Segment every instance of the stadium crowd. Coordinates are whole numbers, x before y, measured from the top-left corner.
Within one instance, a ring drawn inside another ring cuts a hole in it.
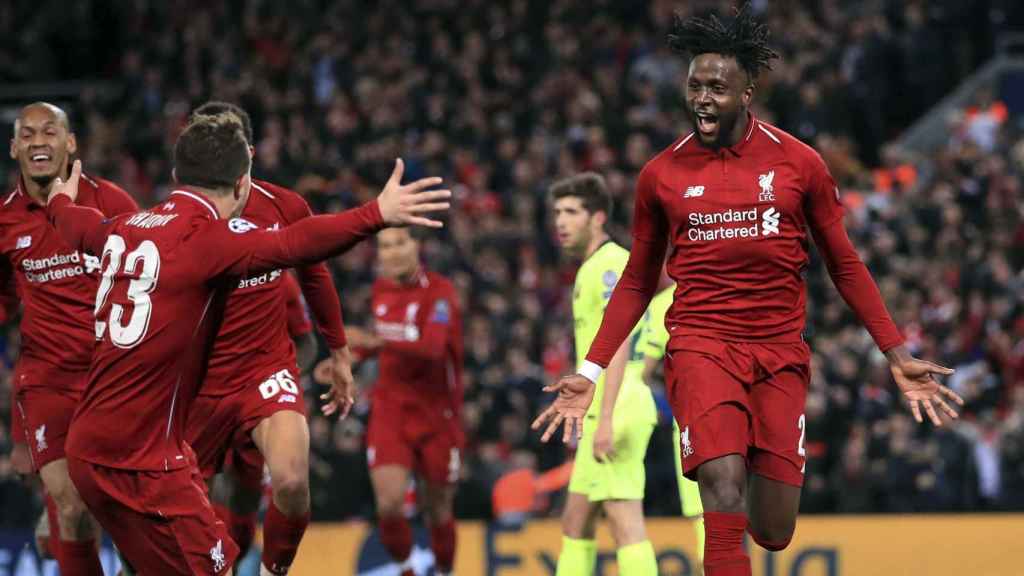
[[[574,264],[559,261],[547,213],[546,186],[552,179],[588,169],[604,173],[616,198],[613,232],[627,242],[633,182],[644,162],[688,129],[678,90],[685,64],[667,50],[664,33],[677,6],[673,2],[424,0],[367,4],[311,1],[150,3],[141,2],[11,3],[0,6],[0,83],[103,79],[68,101],[87,169],[117,181],[148,207],[171,191],[169,148],[193,106],[211,97],[240,103],[253,117],[257,141],[254,175],[298,189],[320,211],[336,211],[367,199],[387,177],[394,156],[404,157],[411,177],[437,173],[454,185],[458,201],[446,228],[423,243],[427,266],[449,275],[460,290],[465,321],[467,399],[463,419],[469,442],[456,510],[461,518],[492,516],[492,489],[501,475],[518,468],[546,471],[566,461],[566,448],[541,445],[527,426],[544,402],[541,385],[572,368],[570,290]],[[1003,3],[958,1],[799,2],[754,1],[774,30],[782,60],[759,83],[758,116],[812,143],[825,158],[843,191],[848,228],[915,355],[957,368],[948,383],[967,400],[963,420],[944,430],[915,424],[893,390],[884,360],[838,296],[818,261],[808,271],[813,377],[807,407],[807,476],[802,506],[806,512],[859,512],[1024,509],[1024,138],[994,93],[979,95],[978,104],[950,121],[950,138],[926,180],[914,155],[886,143],[991,55]],[[330,520],[372,514],[363,444],[366,398],[348,420],[333,422],[311,411],[313,519]],[[348,324],[359,325],[367,320],[374,251],[368,243],[332,262]],[[671,425],[663,390],[657,390],[663,417],[648,454],[648,494],[674,494]],[[27,526],[37,505],[0,455],[0,525]],[[10,369],[19,341],[9,323],[0,373],[0,454],[9,451]],[[673,499],[647,497],[648,514],[677,514]],[[538,515],[558,508],[558,497],[537,500]],[[686,2],[686,11],[728,6],[721,2]],[[7,161],[0,181],[12,184],[17,168]],[[373,364],[365,364],[356,378],[372,384]]]

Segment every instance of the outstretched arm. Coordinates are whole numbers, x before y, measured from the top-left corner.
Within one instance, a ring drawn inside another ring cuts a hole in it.
[[[936,405],[950,418],[957,418],[957,413],[945,400],[963,405],[962,398],[935,380],[934,376],[952,374],[952,370],[933,363],[913,358],[904,345],[904,340],[888,312],[876,284],[850,241],[842,221],[842,207],[835,184],[822,161],[818,159],[812,167],[807,214],[813,236],[835,286],[843,299],[855,313],[888,359],[894,379],[908,401],[913,415],[918,422],[922,422],[921,407],[936,426],[942,425],[942,420],[936,411]]]

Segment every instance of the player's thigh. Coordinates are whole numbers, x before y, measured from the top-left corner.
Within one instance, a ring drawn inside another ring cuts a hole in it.
[[[751,390],[751,409],[753,416],[753,448],[750,455],[750,468],[752,472],[761,476],[797,487],[802,486],[805,463],[805,430],[806,424],[804,412],[809,380],[809,360],[801,352],[806,348],[802,345],[792,345],[760,346],[772,353],[765,354],[770,374],[754,384]]]
[[[561,518],[563,534],[571,538],[582,539],[589,539],[594,537],[596,525],[601,509],[601,502],[592,502],[587,494],[578,493],[570,490],[567,495]]]
[[[643,541],[647,539],[644,521],[643,506],[643,500],[607,500],[602,502],[602,506],[608,521],[615,544],[619,548]]]
[[[372,477],[374,470],[384,467],[396,467],[404,469],[406,476],[413,467],[414,462],[413,449],[403,434],[403,414],[399,405],[387,402],[376,402],[371,411],[367,431],[367,461]]]
[[[198,466],[203,477],[209,479],[222,469],[224,460],[233,438],[240,425],[240,408],[235,398],[231,396],[198,396],[190,407],[186,428],[186,441],[194,451]]]
[[[614,500],[631,501],[642,501],[645,494],[646,478],[645,459],[650,438],[656,425],[653,401],[649,407],[643,401],[638,402],[623,403],[621,409],[617,405],[614,426],[614,452],[612,458],[605,461],[596,463],[593,482],[588,493],[591,501],[602,502]]]
[[[382,515],[389,515],[400,514],[403,506],[411,475],[410,468],[397,464],[383,464],[370,468],[370,477],[374,492],[378,513]]]
[[[795,529],[802,488],[753,473],[750,478],[748,489],[748,514],[751,526],[751,532],[758,540],[782,545],[790,540]]]
[[[463,443],[461,439],[461,431],[450,427],[436,429],[427,436],[418,438],[415,442],[414,457],[414,470],[430,484],[439,485],[454,485],[459,482],[462,466],[462,455]]]
[[[422,488],[422,502],[427,519],[431,524],[438,524],[450,520],[453,516],[454,501],[456,492],[456,485],[451,483],[438,483],[425,481]]]
[[[297,475],[303,478],[308,477],[309,445],[309,434],[307,421],[304,414],[290,410],[280,410],[259,422],[252,432],[252,438],[265,460],[271,476],[271,482],[274,483],[282,478],[289,478]]]
[[[672,410],[680,429],[678,437],[682,473],[687,478],[697,481],[699,468],[705,463],[730,455],[737,455],[745,461],[751,441],[751,420],[748,393],[743,380],[747,375],[740,368],[730,366],[734,363],[732,356],[718,349],[715,354],[679,349],[671,354],[671,368],[666,375],[672,379],[669,385]]]

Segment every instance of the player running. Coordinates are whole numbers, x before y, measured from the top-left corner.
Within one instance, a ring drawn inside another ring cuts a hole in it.
[[[673,300],[674,285],[663,273],[659,287],[666,285],[652,299],[642,321],[643,327],[638,347],[644,358],[643,379],[650,386],[657,376],[659,365],[663,365],[667,370],[667,364],[664,360],[666,347],[669,340],[669,334],[665,326],[666,314]],[[698,559],[703,560],[703,550],[705,537],[703,518],[703,510],[697,483],[685,477],[682,472],[681,455],[679,449],[673,452],[681,509],[683,516],[693,521],[697,547],[696,552]],[[681,438],[678,423],[673,418],[673,432],[675,438]],[[671,376],[662,371],[664,382],[671,382]]]
[[[418,239],[407,229],[382,230],[377,236],[378,277],[372,288],[371,309],[375,318],[372,333],[351,327],[348,334],[358,356],[375,355],[378,359],[378,379],[372,391],[372,406],[367,433],[367,458],[376,501],[379,537],[393,559],[401,565],[402,576],[411,576],[412,530],[402,511],[411,473],[416,472],[438,576],[452,574],[456,547],[456,531],[453,513],[455,487],[459,479],[464,436],[461,426],[463,348],[461,315],[455,288],[447,278],[420,266]]]
[[[13,378],[14,408],[21,430],[15,430],[15,440],[25,441],[34,471],[38,473],[47,492],[46,504],[51,529],[50,549],[64,575],[102,575],[96,543],[96,526],[68,476],[65,443],[68,427],[85,385],[95,341],[92,316],[98,276],[98,260],[79,251],[64,240],[47,219],[45,204],[56,178],[68,174],[70,158],[77,152],[77,142],[65,112],[53,104],[38,102],[22,108],[15,122],[9,155],[19,163],[20,176],[15,189],[0,201],[0,284],[6,291],[5,302],[19,297],[25,308],[20,325],[21,348]],[[119,186],[98,177],[84,175],[77,181],[80,203],[108,216],[137,211],[136,203]],[[9,293],[16,288],[16,297]]]
[[[102,255],[103,276],[96,297],[95,333],[99,339],[89,373],[89,382],[73,419],[67,441],[68,467],[79,493],[130,563],[142,574],[231,574],[238,550],[211,508],[191,449],[184,440],[185,421],[203,378],[213,338],[222,319],[228,292],[243,278],[293,266],[308,265],[341,252],[384,226],[406,224],[441,226],[419,214],[447,208],[448,191],[422,192],[441,181],[432,177],[401,186],[401,160],[378,199],[338,215],[313,216],[277,230],[266,230],[238,216],[250,194],[250,151],[239,119],[232,114],[196,117],[179,136],[174,151],[177,189],[153,210],[107,219],[93,209],[73,205],[81,165],[76,162],[67,185],[58,184],[47,209],[62,236],[74,247]],[[353,399],[345,391],[331,389],[329,411],[347,412]]]
[[[186,430],[186,440],[196,453],[202,477],[207,480],[223,469],[226,456],[231,452],[231,498],[237,512],[224,519],[243,554],[251,544],[262,487],[264,460],[269,471],[271,496],[263,524],[262,567],[266,574],[287,574],[310,518],[309,469],[309,434],[294,345],[287,329],[286,294],[282,284],[288,272],[278,269],[239,279],[227,302],[224,317],[210,355],[206,378],[191,409]],[[351,361],[345,338],[338,295],[326,265],[321,262],[296,268],[305,298],[329,347],[335,393],[346,395],[352,384]],[[241,214],[243,219],[262,229],[278,229],[313,215],[306,201],[294,191],[260,180],[253,180],[251,192]],[[250,116],[238,106],[223,102],[209,102],[194,110],[192,119],[229,112],[240,119],[251,159],[253,155],[253,137]]]
[[[596,561],[595,525],[601,510],[607,516],[617,551],[619,573],[625,575],[657,575],[657,563],[654,550],[646,534],[643,513],[645,482],[644,461],[649,440],[657,421],[657,412],[652,395],[642,378],[643,358],[637,349],[640,333],[639,327],[627,342],[622,344],[609,365],[607,377],[597,379],[597,399],[586,412],[562,518],[563,544],[557,567],[558,576],[593,574]],[[583,362],[583,356],[597,332],[606,304],[625,267],[629,252],[611,240],[605,228],[611,209],[611,197],[601,175],[584,173],[554,183],[550,188],[558,240],[566,256],[583,261],[576,275],[573,293],[573,310],[577,364]]]
[[[803,339],[806,297],[803,274],[808,262],[808,231],[813,237],[840,294],[857,315],[888,360],[894,378],[919,422],[922,408],[935,425],[958,415],[946,400],[962,404],[962,399],[933,378],[953,371],[912,357],[842,224],[843,210],[837,187],[818,153],[792,136],[756,118],[749,110],[758,72],[777,56],[767,45],[768,29],[754,20],[746,5],[731,22],[697,18],[677,19],[669,43],[674,50],[692,55],[685,92],[686,106],[696,129],[651,159],[638,176],[630,259],[608,306],[602,325],[578,374],[564,377],[547,389],[560,392],[556,402],[539,416],[534,426],[548,425],[543,437],[547,440],[564,420],[566,441],[590,404],[597,379],[651,301],[669,243],[668,273],[678,286],[667,316],[670,399],[681,430],[682,472],[699,483],[706,530],[704,566],[706,576],[751,575],[751,565],[742,545],[745,532],[768,551],[786,548],[794,531],[804,470],[804,407],[809,375],[809,350]]]

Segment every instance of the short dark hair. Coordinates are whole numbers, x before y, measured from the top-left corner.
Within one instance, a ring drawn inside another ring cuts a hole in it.
[[[575,197],[580,199],[585,209],[592,214],[600,211],[605,213],[607,219],[611,219],[613,203],[611,196],[603,176],[594,172],[585,172],[556,181],[548,188],[552,200],[568,197]]]
[[[235,115],[240,119],[245,137],[249,146],[254,146],[254,137],[251,119],[247,112],[241,107],[235,104],[224,101],[211,100],[201,105],[192,112],[190,120],[197,115],[216,115],[227,112]]]
[[[238,179],[249,170],[251,161],[248,143],[245,138],[241,121],[235,114],[227,112],[215,115],[194,115],[175,143],[174,152],[175,173],[177,180],[180,184],[213,189],[233,188]]]
[[[694,17],[684,18],[676,14],[672,30],[668,38],[668,44],[673,51],[695,57],[701,54],[714,53],[733,57],[752,79],[756,78],[762,69],[771,69],[771,60],[779,57],[775,51],[768,47],[769,28],[755,19],[750,10],[749,2],[745,2],[740,8],[735,10],[735,16],[727,25],[713,14],[706,18]]]

